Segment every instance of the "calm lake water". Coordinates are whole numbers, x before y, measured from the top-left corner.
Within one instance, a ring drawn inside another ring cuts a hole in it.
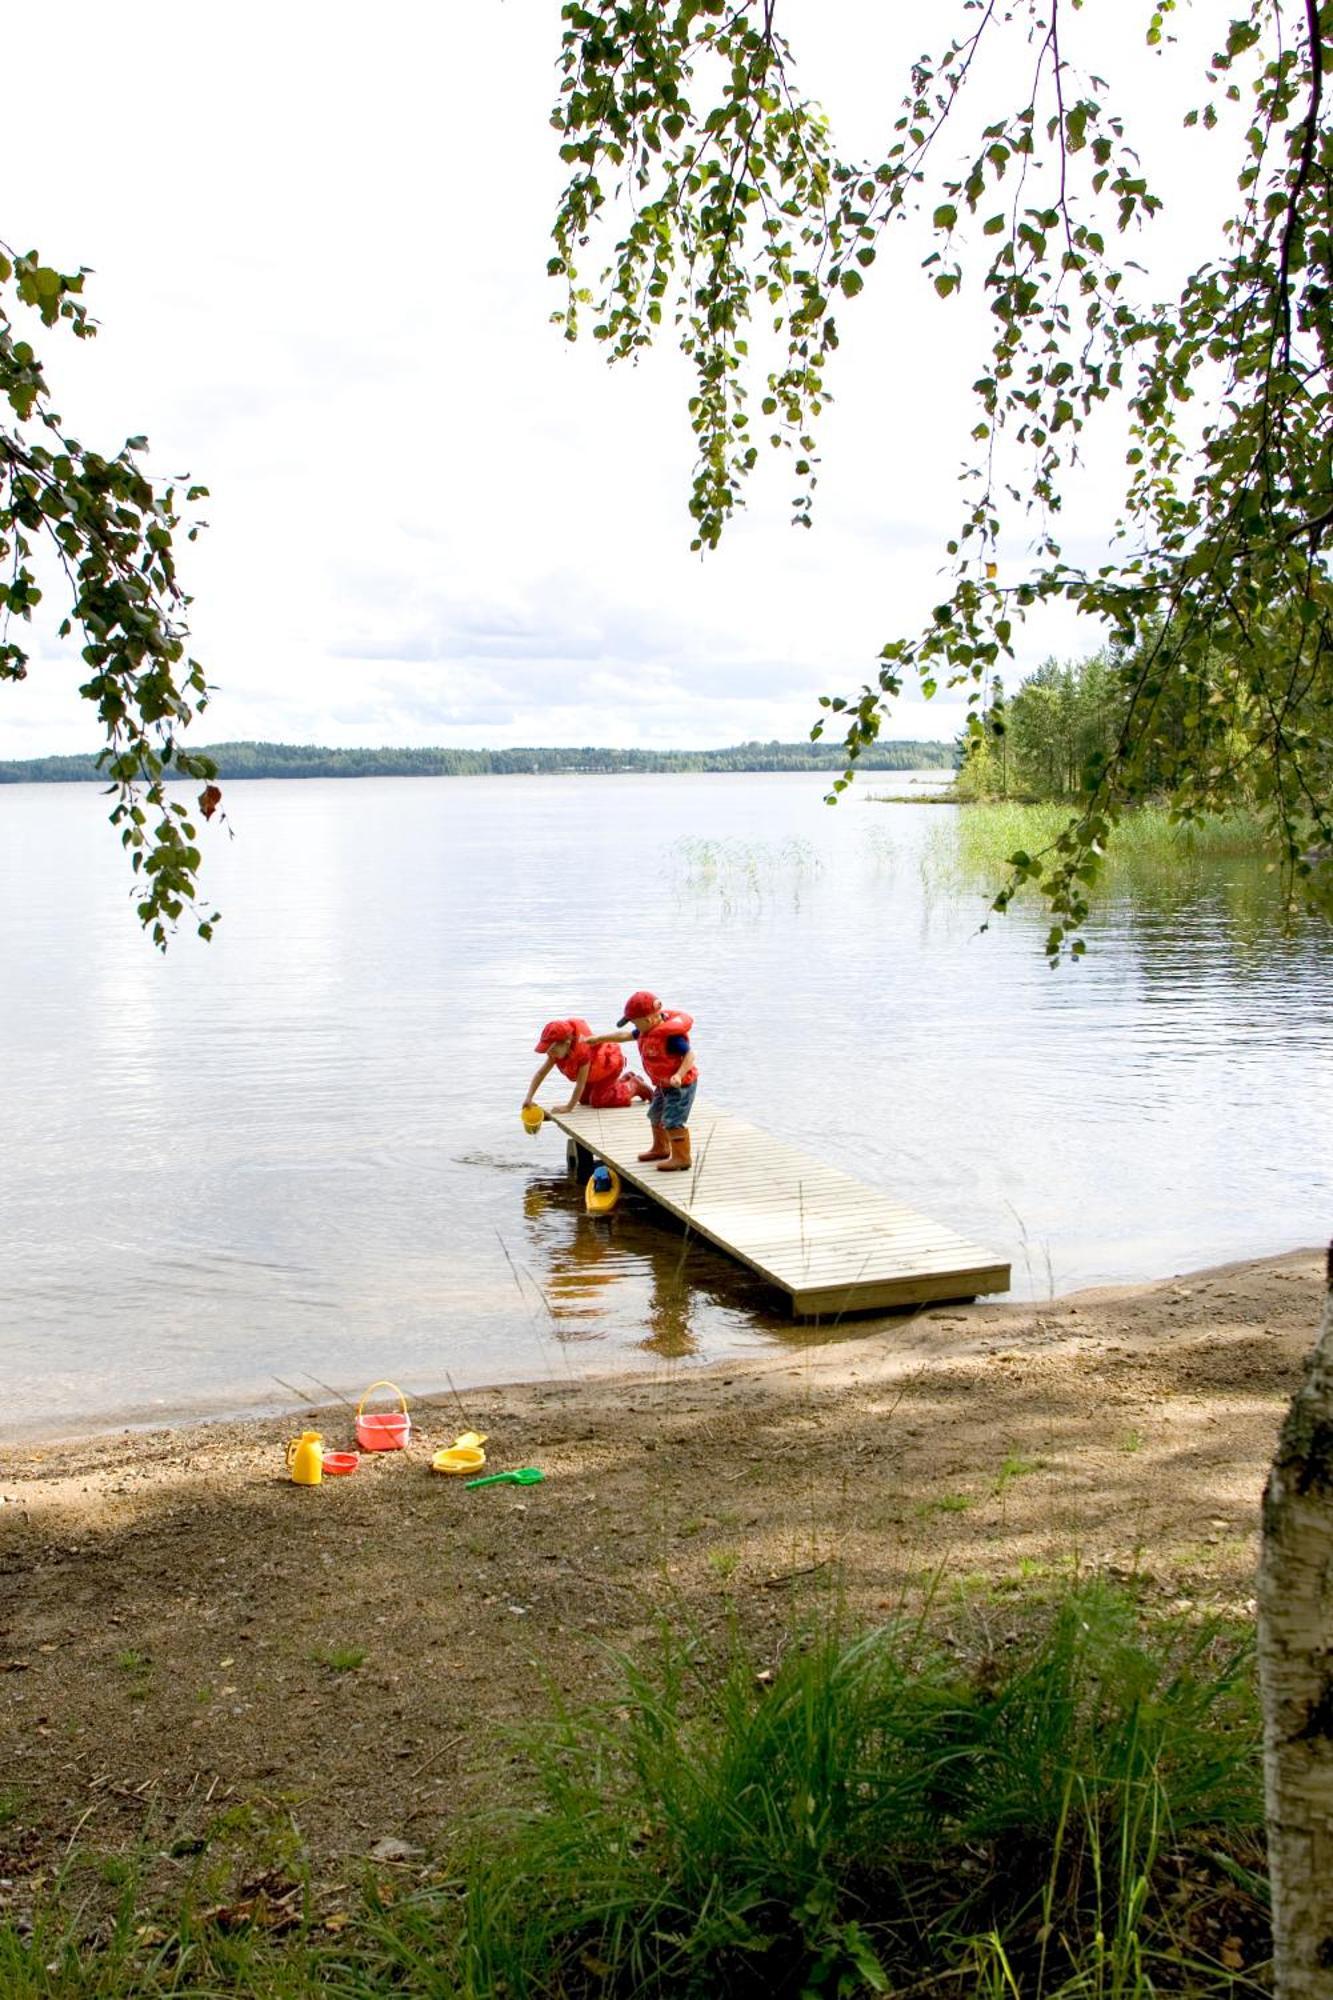
[[[632,1202],[610,1222],[586,1219],[553,1129],[530,1140],[517,1119],[541,1022],[573,1011],[611,1027],[629,990],[646,985],[693,1013],[706,1094],[1002,1252],[1021,1296],[1152,1277],[1323,1241],[1332,1220],[1333,1001],[1328,930],[1279,935],[1260,871],[1233,864],[1106,902],[1081,966],[1047,970],[1036,908],[980,930],[986,897],[953,867],[956,809],[852,800],[829,810],[818,777],[706,776],[234,783],[226,787],[231,833],[208,838],[208,887],[225,914],[211,948],[183,936],[162,959],[137,932],[120,850],[94,786],[0,787],[0,992],[5,1030],[0,1432],[18,1435],[295,1404],[278,1378],[312,1400],[389,1374],[410,1393],[640,1365],[660,1369],[830,1337],[792,1328],[727,1259],[670,1235]],[[908,781],[879,775],[865,789],[902,791]]]

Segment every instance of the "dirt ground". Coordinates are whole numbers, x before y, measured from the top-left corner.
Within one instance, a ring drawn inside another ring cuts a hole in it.
[[[612,1685],[615,1650],[651,1648],[660,1616],[705,1629],[735,1620],[762,1661],[776,1661],[803,1613],[832,1601],[861,1623],[890,1615],[932,1587],[942,1614],[1002,1636],[1016,1595],[1073,1569],[1105,1571],[1169,1605],[1251,1611],[1260,1495],[1281,1416],[1314,1337],[1322,1301],[1322,1254],[1304,1252],[1138,1287],[1086,1292],[1043,1304],[941,1308],[859,1324],[852,1336],[746,1365],[468,1393],[467,1416],[489,1435],[489,1468],[540,1465],[545,1484],[473,1491],[428,1471],[430,1451],[465,1426],[450,1402],[417,1408],[410,1452],[363,1459],[355,1477],[300,1489],[283,1476],[288,1419],[116,1435],[5,1451],[0,1466],[0,1914],[21,1914],[61,1870],[81,1861],[114,1884],[117,1854],[152,1851],[164,1895],[201,1863],[270,1844],[275,1869],[306,1859],[321,1884],[428,1855],[455,1819],[503,1798],[521,1770],[501,1726],[545,1712],[556,1689],[582,1698]],[[319,1413],[329,1448],[351,1442],[348,1412]]]

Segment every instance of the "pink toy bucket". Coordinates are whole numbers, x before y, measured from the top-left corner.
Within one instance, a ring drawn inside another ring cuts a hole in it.
[[[357,1407],[356,1422],[357,1441],[364,1451],[373,1452],[404,1449],[409,1442],[411,1426],[405,1397],[393,1382],[383,1380],[374,1383],[365,1391]],[[364,1413],[364,1404],[380,1386],[390,1390],[399,1398],[402,1408],[397,1411]]]

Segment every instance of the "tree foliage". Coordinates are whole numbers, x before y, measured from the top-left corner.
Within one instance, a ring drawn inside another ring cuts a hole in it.
[[[1333,514],[1333,141],[1323,77],[1333,37],[1329,0],[1257,0],[1228,20],[1201,72],[1181,75],[1180,117],[1202,150],[1197,170],[1236,189],[1227,225],[1179,288],[1160,296],[1137,261],[1138,241],[1160,209],[1127,125],[1092,66],[1110,9],[1072,0],[957,0],[932,15],[955,29],[938,53],[919,56],[886,106],[887,144],[870,160],[846,158],[799,80],[776,0],[571,0],[565,7],[556,125],[571,174],[557,213],[552,269],[568,286],[561,320],[570,338],[589,320],[614,357],[633,356],[669,321],[694,368],[694,546],[713,548],[739,504],[763,434],[794,459],[794,519],[808,525],[815,480],[815,434],[841,309],[862,291],[895,223],[918,214],[931,232],[924,275],[942,299],[978,287],[989,305],[991,334],[975,375],[962,515],[947,545],[949,588],[921,629],[885,642],[873,677],[856,693],[823,698],[846,731],[844,787],[908,677],[967,690],[979,732],[989,679],[1015,657],[1016,633],[1038,606],[1057,601],[1087,615],[1116,648],[1123,720],[1113,740],[1088,751],[1070,824],[1047,854],[1020,859],[995,901],[1003,909],[1024,881],[1037,881],[1053,913],[1047,951],[1075,953],[1099,859],[1125,806],[1157,789],[1184,820],[1246,804],[1262,813],[1287,889],[1333,908],[1333,829],[1327,784],[1333,703],[1333,605],[1326,553]],[[1084,568],[1061,550],[1060,507],[1090,421],[1114,408],[1127,426],[1123,498],[1105,562]],[[1174,0],[1159,0],[1142,25],[1164,63],[1186,64],[1170,34]],[[607,268],[592,286],[580,269],[595,229],[619,231]],[[1023,76],[1000,116],[984,81]],[[777,350],[770,366],[750,357],[752,322]]]
[[[220,778],[352,778],[366,776],[489,776],[557,774],[826,771],[836,769],[841,761],[835,750],[808,741],[786,744],[775,740],[693,751],[679,751],[599,746],[520,747],[477,749],[418,747],[369,749],[252,742],[212,744],[201,750]],[[100,775],[94,756],[56,756],[22,761],[0,760],[0,783],[87,781]],[[949,743],[880,742],[867,755],[867,767],[883,770],[951,769],[956,757]]]
[[[200,858],[191,810],[164,790],[170,777],[206,780],[197,804],[207,818],[220,800],[210,759],[185,750],[179,735],[208,697],[202,668],[186,655],[185,596],[177,577],[174,537],[182,522],[175,487],[156,488],[138,463],[147,441],[134,436],[108,460],[70,435],[50,403],[41,361],[18,329],[23,316],[86,340],[96,329],[83,301],[84,272],[66,274],[42,262],[35,250],[19,256],[0,243],[0,546],[0,680],[24,680],[31,660],[30,622],[42,598],[42,545],[68,592],[59,635],[80,631],[87,676],[79,692],[95,706],[106,741],[98,762],[116,799],[111,814],[135,871],[138,916],[160,947],[195,895]],[[188,506],[204,496],[205,487],[191,486],[183,498]],[[200,935],[210,936],[215,913],[199,918]]]

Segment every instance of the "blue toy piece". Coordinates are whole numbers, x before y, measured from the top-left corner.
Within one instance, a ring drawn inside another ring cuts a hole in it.
[[[597,1162],[585,1186],[585,1207],[590,1214],[607,1214],[617,1205],[621,1188],[620,1180],[614,1169],[602,1162]]]

